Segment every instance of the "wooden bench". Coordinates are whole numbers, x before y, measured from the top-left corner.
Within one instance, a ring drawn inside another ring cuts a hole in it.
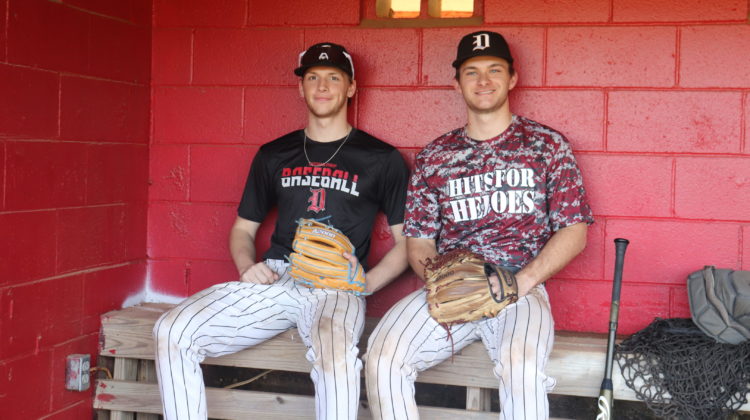
[[[138,419],[155,419],[162,409],[153,364],[154,353],[152,335],[152,328],[158,317],[173,306],[164,304],[144,304],[137,306],[107,313],[102,316],[101,350],[98,356],[114,358],[113,379],[99,380],[96,385],[94,409],[111,410],[111,420],[134,419],[133,412],[139,412]],[[420,415],[426,419],[497,419],[498,413],[490,411],[490,399],[497,387],[492,365],[482,344],[477,342],[458,352],[454,358],[419,374],[417,382],[458,386],[466,388],[466,409],[420,406]],[[606,349],[605,335],[579,334],[558,332],[546,372],[558,380],[553,394],[590,397],[597,397],[603,374]],[[209,417],[225,419],[315,419],[313,396],[216,388],[207,388]],[[205,359],[204,364],[308,373],[310,369],[309,362],[304,358],[305,348],[295,330],[290,330],[258,346],[231,355]],[[616,365],[613,374],[614,394],[618,400],[636,400],[634,392],[625,385]],[[359,419],[372,418],[364,401],[360,406]],[[369,325],[360,343],[365,343],[373,325]],[[743,410],[750,410],[750,403],[743,406]]]

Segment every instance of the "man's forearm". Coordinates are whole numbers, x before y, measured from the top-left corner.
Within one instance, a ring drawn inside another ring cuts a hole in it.
[[[391,232],[394,238],[395,244],[386,254],[377,265],[370,269],[366,274],[367,284],[367,290],[372,293],[377,291],[384,287],[388,284],[404,271],[408,266],[408,262],[406,254],[406,240],[403,236],[402,231],[402,225],[395,225],[391,227]]]
[[[424,280],[424,266],[426,261],[438,255],[435,240],[431,239],[415,238],[406,238],[407,244],[407,249],[409,264],[420,279]]]
[[[523,296],[535,286],[547,280],[561,270],[586,247],[587,223],[579,223],[561,229],[554,233],[536,257],[526,266],[516,274],[519,286],[519,295]]]
[[[254,235],[259,225],[258,223],[249,221],[238,217],[230,231],[229,242],[230,254],[240,275],[255,263],[256,251],[254,241]]]

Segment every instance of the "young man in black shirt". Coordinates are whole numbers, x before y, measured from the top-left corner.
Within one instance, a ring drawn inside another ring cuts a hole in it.
[[[309,110],[306,129],[294,131],[261,147],[253,161],[236,219],[230,234],[230,250],[240,276],[240,281],[218,284],[191,297],[164,315],[155,326],[157,369],[166,419],[206,419],[205,386],[198,363],[206,357],[233,353],[262,342],[295,326],[308,349],[306,357],[312,364],[311,376],[315,386],[317,419],[355,419],[358,411],[361,362],[358,358],[357,344],[364,326],[365,298],[350,293],[326,289],[311,289],[296,283],[286,274],[297,220],[301,218],[323,219],[347,235],[355,247],[354,255],[345,255],[353,264],[362,263],[366,270],[367,292],[375,292],[397,277],[408,266],[402,228],[408,171],[400,154],[395,148],[350,125],[347,119],[347,107],[356,90],[352,58],[342,46],[331,43],[320,43],[301,53],[295,74],[300,77],[299,91]],[[375,217],[379,209],[385,213],[396,243],[378,264],[367,271],[366,261]],[[257,263],[255,241],[259,226],[273,206],[278,207],[278,219],[271,240],[271,247]]]

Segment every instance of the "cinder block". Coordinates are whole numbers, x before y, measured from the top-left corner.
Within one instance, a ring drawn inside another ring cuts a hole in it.
[[[154,139],[156,143],[232,143],[237,142],[241,139],[242,129],[242,88],[236,87],[155,87],[154,92],[153,110],[154,118]]]
[[[609,325],[609,314],[612,297],[612,281],[600,281],[596,282],[569,280],[552,280],[547,283],[556,330],[607,333]],[[661,285],[647,285],[639,284],[634,280],[623,277],[618,324],[618,334],[629,335],[641,330],[651,322],[654,317],[667,317],[669,313],[669,289]],[[580,294],[582,290],[586,290],[587,299],[576,299]]]
[[[61,81],[60,105],[61,109],[61,139],[83,141],[98,141],[131,142],[147,145],[149,135],[149,118],[150,94],[149,87],[99,80],[62,76]]]
[[[90,144],[88,150],[87,201],[88,205],[99,204],[131,202],[143,203],[147,202],[148,184],[148,170],[149,166],[148,157],[149,152],[147,145],[139,145],[117,144],[113,145],[99,144]]]
[[[304,100],[300,96],[298,86],[292,87],[246,87],[244,93],[244,128],[243,137],[245,143],[259,146],[290,132],[305,127],[307,122],[308,112]],[[353,107],[353,103],[348,106]]]
[[[6,142],[7,173],[6,186],[6,210],[31,210],[84,205],[85,195],[87,168],[87,145],[75,143],[37,142]]]
[[[89,66],[89,45],[90,37],[89,30],[91,18],[90,14],[66,6],[58,2],[13,0],[9,2],[7,37],[7,58],[9,62],[52,70],[83,74],[87,74]]]
[[[750,161],[750,157],[700,157],[692,158],[677,158],[675,192],[675,214],[679,217],[709,220],[736,220],[744,222],[750,221]]]
[[[37,282],[9,288],[2,292],[5,308],[2,314],[3,333],[0,339],[0,350],[6,360],[26,354],[41,351],[55,345],[66,341],[80,334],[81,320],[83,313],[82,274]]]
[[[743,144],[743,152],[746,154],[750,154],[750,118],[746,117],[750,115],[750,95],[745,95],[744,108],[745,122],[745,126]]]
[[[247,13],[247,0],[223,0],[218,8],[216,1],[210,0],[155,0],[153,4],[156,27],[174,27],[178,26],[189,27],[209,26],[218,27],[240,27],[245,25]]]
[[[344,45],[352,55],[355,65],[355,77],[359,86],[406,86],[418,84],[419,46],[419,34],[417,29],[347,29],[314,29],[305,31],[305,48],[318,42],[334,42]]]
[[[148,242],[149,256],[153,258],[177,258],[222,259],[229,255],[228,244],[228,237],[230,229],[236,217],[236,205],[158,203],[152,203],[149,210],[149,235]]]
[[[51,392],[51,411],[54,412],[75,404],[81,401],[83,396],[88,396],[89,391],[83,392],[73,392],[66,390],[66,359],[68,355],[75,354],[85,354],[90,355],[90,366],[96,366],[96,359],[98,343],[98,329],[96,331],[75,337],[71,337],[71,341],[62,344],[51,349],[52,357],[52,369],[49,374],[52,383]],[[91,377],[91,385],[93,386],[95,377]],[[69,415],[74,413],[64,409]],[[61,419],[64,417],[57,417]]]
[[[511,95],[511,109],[513,113],[527,117],[560,131],[570,142],[574,150],[604,150],[604,95],[601,91],[581,90],[541,90],[516,88]]]
[[[219,283],[239,280],[239,275],[235,266],[231,259],[227,259],[222,261],[198,260],[191,261],[188,289],[188,294],[191,295]]]
[[[359,92],[359,126],[371,134],[397,147],[413,147],[420,148],[444,133],[466,124],[466,112],[463,100],[459,93],[452,89],[411,90],[387,88],[371,88]]]
[[[90,53],[91,55],[89,61],[90,74],[105,78],[138,83],[147,86],[150,80],[151,32],[149,26],[137,26],[98,16],[91,16]]]
[[[190,261],[182,259],[165,259],[165,260],[150,258],[148,262],[148,267],[150,282],[150,287],[152,291],[163,294],[180,297],[185,297],[189,296],[188,287],[190,268]]]
[[[409,267],[405,272],[388,285],[371,296],[367,297],[367,310],[366,315],[370,317],[381,317],[394,305],[403,298],[424,285],[413,272]]]
[[[456,57],[456,49],[461,38],[465,35],[478,30],[478,28],[439,28],[441,29],[423,29],[422,62],[422,71],[420,83],[433,86],[453,86],[455,71],[452,64]],[[514,66],[519,76],[518,86],[542,86],[544,43],[544,29],[532,27],[496,27],[494,28],[483,28],[501,33],[509,43],[514,60]]]
[[[750,246],[746,245],[742,247],[742,263],[740,269],[746,270],[750,270]],[[743,232],[742,240],[742,244],[750,244],[750,226],[743,226],[742,230]]]
[[[118,0],[65,0],[66,4],[97,14],[116,18],[134,23],[149,23],[137,19],[136,10],[145,6],[150,7],[149,0],[130,0],[126,1]]]
[[[281,2],[250,1],[249,8],[249,26],[293,26],[298,25],[302,26],[321,25],[358,25],[360,21],[360,12],[361,2],[357,0],[320,0],[312,4],[306,0],[288,0]]]
[[[0,19],[0,46],[3,46],[0,49],[0,62],[6,62],[6,47],[5,49],[6,42],[6,38],[7,19]],[[0,1],[0,16],[6,16],[8,6],[7,1]]]
[[[557,27],[548,29],[546,80],[548,86],[593,86],[670,87],[674,85],[675,61],[676,29],[668,27]]]
[[[14,67],[0,63],[0,92],[4,92],[0,97],[0,134],[12,136],[54,138],[58,136],[58,114],[59,76],[54,73],[26,68]]]
[[[647,0],[613,0],[612,21],[617,22],[712,22],[718,21],[723,22],[730,21],[745,22],[748,14],[748,5],[746,0],[724,0],[709,2],[698,0],[671,0],[655,2]]]
[[[707,153],[736,153],[740,151],[741,113],[742,109],[741,94],[737,92],[683,91],[617,91],[609,93],[607,146],[608,150],[617,151]]]
[[[152,80],[154,85],[171,84],[189,84],[191,80],[192,70],[192,45],[193,39],[192,30],[188,29],[166,29],[154,28],[152,34],[152,44],[151,67]]]
[[[750,27],[746,22],[740,25],[702,26],[685,27],[681,31],[680,56],[680,85],[687,87],[725,87],[750,88],[750,69],[747,64],[750,60]]]
[[[601,23],[609,21],[610,7],[609,2],[594,0],[551,1],[541,0],[535,0],[520,2],[515,2],[507,0],[484,0],[484,7],[485,23],[491,24],[496,23],[546,23],[550,22],[569,23],[579,23],[584,22]]]
[[[240,201],[252,160],[257,152],[257,148],[246,146],[198,146],[191,146],[190,196],[191,202],[223,202],[235,204]]]
[[[5,143],[0,141],[0,198],[0,211],[5,210],[5,199],[4,201],[5,193],[5,179],[6,167],[5,154],[6,156],[5,149]]]
[[[37,353],[30,353],[20,357],[12,359],[0,364],[0,391],[4,397],[3,402],[4,419],[11,420],[24,420],[34,418],[39,418],[48,413],[51,397],[51,381],[40,382],[39,378],[48,376],[52,368],[50,351],[45,349]],[[38,392],[28,392],[29,389],[34,389]]]
[[[669,288],[670,292],[670,318],[691,318],[691,314],[687,289],[687,288],[684,284],[679,286],[673,286]]]
[[[385,255],[393,247],[394,243],[393,237],[387,222],[387,219],[383,213],[379,213],[376,217],[372,232],[371,246],[370,247],[367,261],[369,268],[374,267]]]
[[[0,242],[0,287],[12,285],[40,279],[54,275],[56,251],[55,246],[56,216],[54,211],[39,211],[35,212],[9,213],[0,213],[0,238],[6,238]]]
[[[101,322],[101,315],[112,310],[121,309],[124,301],[129,297],[141,292],[145,288],[146,276],[146,260],[144,259],[128,264],[90,272],[85,274],[83,281],[83,334],[98,333]]]
[[[631,240],[627,252],[623,277],[635,282],[668,285],[676,285],[683,284],[688,274],[705,265],[727,266],[732,267],[738,266],[740,254],[737,241],[733,238],[739,238],[741,228],[735,224],[700,221],[692,222],[688,221],[608,220],[606,225],[607,243],[611,243],[616,238],[621,237]],[[605,249],[605,273],[608,279],[612,279],[614,267],[614,245]],[[696,246],[696,244],[710,244],[710,246]]]
[[[585,186],[592,208],[597,215],[606,216],[671,217],[673,159],[669,157],[601,154],[578,154],[577,159],[584,177]]]
[[[174,201],[186,201],[189,197],[190,167],[190,145],[166,145],[154,144],[149,147],[149,201],[167,200]]]
[[[604,268],[604,247],[609,245],[604,243],[604,232],[606,220],[602,218],[597,218],[594,224],[588,226],[587,239],[587,243],[585,249],[562,270],[554,278],[565,279],[579,279],[598,280],[604,278],[603,270]]]
[[[116,205],[67,209],[58,211],[58,221],[56,240],[58,253],[56,266],[59,274],[107,264],[123,262],[135,258],[146,258],[144,244],[146,235],[145,212],[145,204],[129,206]]]
[[[296,84],[297,78],[292,72],[297,65],[298,53],[303,50],[302,42],[303,32],[299,30],[278,29],[270,30],[235,29],[197,29],[194,36],[194,67],[193,82],[197,84],[260,85],[287,85]]]

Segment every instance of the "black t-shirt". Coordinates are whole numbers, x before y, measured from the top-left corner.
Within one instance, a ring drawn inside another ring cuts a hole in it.
[[[358,259],[364,264],[368,253],[374,220],[379,209],[384,212],[390,225],[401,224],[403,220],[409,173],[401,155],[394,147],[360,130],[354,129],[348,138],[326,143],[317,142],[308,138],[303,150],[304,131],[295,131],[262,146],[254,158],[237,214],[242,218],[261,223],[274,205],[278,205],[278,220],[271,238],[271,245],[263,259],[282,259],[290,253],[298,218],[318,219],[330,216],[325,222],[339,229],[348,236],[355,247]],[[314,165],[310,165],[305,155],[305,148],[310,159]]]

